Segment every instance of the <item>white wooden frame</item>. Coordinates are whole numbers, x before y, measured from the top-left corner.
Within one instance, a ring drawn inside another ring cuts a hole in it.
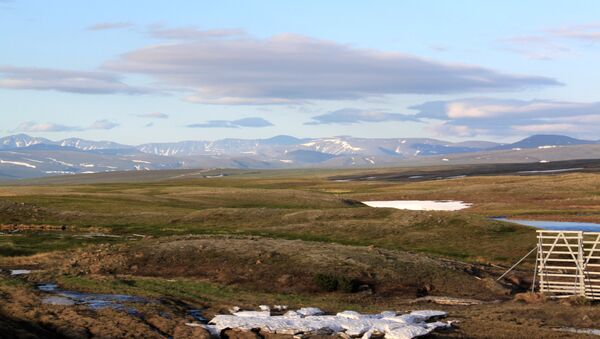
[[[553,297],[562,298],[573,296],[581,296],[590,299],[600,299],[600,232],[562,231],[537,230],[537,246],[536,269],[534,280],[534,287],[538,277],[539,291]]]

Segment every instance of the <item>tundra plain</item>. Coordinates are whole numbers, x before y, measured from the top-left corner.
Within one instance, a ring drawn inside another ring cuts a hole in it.
[[[505,270],[535,246],[535,229],[490,219],[499,216],[522,219],[600,222],[600,182],[598,174],[583,172],[530,175],[486,175],[427,180],[394,180],[375,178],[382,173],[409,173],[413,168],[378,170],[287,170],[265,171],[235,170],[130,172],[50,178],[10,183],[0,187],[0,331],[10,337],[70,338],[89,337],[173,337],[205,336],[201,329],[184,325],[194,321],[192,310],[200,310],[205,317],[227,312],[233,306],[251,309],[261,305],[316,306],[333,313],[345,310],[376,312],[387,310],[443,309],[457,323],[453,332],[435,333],[433,337],[512,338],[542,338],[586,336],[557,330],[565,327],[592,328],[600,319],[600,309],[579,299],[560,302],[525,293],[531,284],[533,257],[499,283],[495,281]],[[62,290],[136,296],[148,301],[134,306],[135,313],[116,308],[91,309],[88,305],[56,305],[42,303],[48,294],[38,288],[41,283],[55,282]],[[361,200],[459,200],[474,204],[466,210],[448,212],[414,211],[366,207]],[[430,304],[440,296],[474,301],[469,305]],[[32,270],[28,275],[10,276],[13,269]]]

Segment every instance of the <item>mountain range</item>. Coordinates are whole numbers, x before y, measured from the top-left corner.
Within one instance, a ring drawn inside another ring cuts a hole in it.
[[[72,138],[57,141],[21,134],[0,138],[0,179],[15,179],[67,174],[76,174],[114,171],[201,168],[302,168],[311,167],[328,168],[403,166],[454,163],[536,162],[589,158],[600,158],[600,142],[590,140],[582,140],[560,135],[535,135],[511,144],[502,144],[485,141],[450,142],[426,138],[357,138],[345,136],[325,138],[299,138],[283,135],[265,139],[225,139],[213,141],[185,141],[169,143],[152,143],[132,146],[109,141],[94,141]]]

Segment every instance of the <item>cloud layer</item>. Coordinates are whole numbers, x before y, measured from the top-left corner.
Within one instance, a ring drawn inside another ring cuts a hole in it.
[[[138,94],[149,93],[148,89],[130,86],[121,81],[120,77],[112,73],[96,71],[76,71],[44,68],[0,66],[0,88],[11,89],[50,90],[73,93],[92,94]]]
[[[211,120],[203,123],[191,124],[186,127],[193,128],[239,128],[243,127],[252,128],[256,128],[273,126],[273,124],[267,120],[259,117],[249,117],[236,120]]]
[[[305,123],[307,125],[334,124],[351,124],[369,122],[403,121],[420,121],[414,115],[394,113],[390,113],[374,110],[368,110],[348,108],[344,108],[320,115],[312,117],[312,121]]]
[[[598,139],[597,132],[600,128],[600,102],[587,103],[545,100],[533,100],[529,101],[521,100],[481,98],[470,98],[446,101],[432,101],[409,108],[419,111],[415,116],[421,119],[434,120],[432,130],[441,135],[452,135],[462,137],[469,137],[482,134],[502,136],[506,135],[544,133],[564,133]]]
[[[46,122],[48,123],[39,123],[32,121],[25,122],[20,124],[14,131],[15,132],[35,133],[36,132],[71,132],[91,130],[110,130],[120,125],[118,123],[107,120],[98,120],[86,127],[65,125],[54,123]]]
[[[477,92],[515,90],[530,87],[560,85],[558,81],[548,77],[508,74],[476,66],[438,62],[400,53],[358,48],[345,44],[290,34],[277,35],[267,39],[258,39],[228,31],[204,31],[186,28],[156,31],[153,35],[180,40],[135,50],[105,64],[104,68],[115,72],[144,74],[179,90],[193,92],[186,99],[193,102],[215,104],[276,104],[295,103],[311,100],[362,99],[370,97],[408,93],[431,94]]]

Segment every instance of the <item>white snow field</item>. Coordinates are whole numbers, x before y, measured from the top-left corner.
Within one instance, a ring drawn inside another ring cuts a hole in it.
[[[459,201],[446,200],[442,201],[420,200],[393,200],[389,201],[361,201],[367,206],[379,208],[392,208],[410,210],[437,211],[456,211],[471,207],[472,204]]]

